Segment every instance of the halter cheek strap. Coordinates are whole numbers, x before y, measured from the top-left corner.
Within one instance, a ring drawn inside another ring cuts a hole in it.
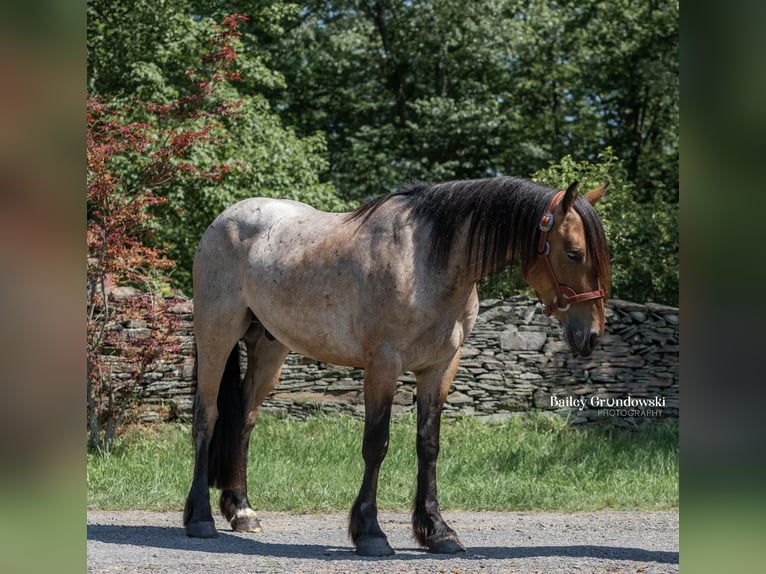
[[[554,210],[565,194],[565,191],[559,191],[552,199],[547,210],[543,215],[539,224],[540,234],[537,251],[540,258],[544,264],[544,268],[553,286],[555,297],[551,306],[543,304],[544,314],[550,315],[557,310],[563,312],[569,309],[570,304],[604,297],[604,291],[600,289],[581,293],[577,293],[569,287],[559,283],[557,279],[549,258],[550,250],[550,244],[548,240],[548,234],[554,223]]]

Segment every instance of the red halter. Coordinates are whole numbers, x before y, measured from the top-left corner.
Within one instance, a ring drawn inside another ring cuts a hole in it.
[[[558,282],[549,259],[550,244],[547,240],[548,233],[554,225],[554,210],[566,192],[560,190],[553,198],[546,212],[542,217],[539,226],[541,232],[538,244],[538,255],[543,262],[546,271],[552,283],[555,295],[552,305],[556,305],[556,309],[543,303],[543,310],[546,315],[550,315],[556,310],[563,312],[569,309],[571,303],[579,302],[604,297],[604,291],[600,289],[577,294],[573,289]]]

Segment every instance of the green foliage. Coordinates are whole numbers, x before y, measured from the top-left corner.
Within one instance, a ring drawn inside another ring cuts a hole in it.
[[[306,2],[300,21],[269,48],[287,86],[274,96],[283,117],[301,133],[325,132],[330,180],[345,199],[365,199],[394,189],[409,179],[443,180],[508,174],[524,176],[535,174],[540,180],[611,179],[614,185],[602,209],[615,265],[615,296],[677,304],[678,98],[678,3],[649,3],[638,0],[598,1],[571,7],[571,3],[530,0],[520,3],[498,0],[474,3],[451,0],[432,2],[342,0],[338,2]],[[518,270],[481,286],[482,296],[499,296],[525,289]]]
[[[578,179],[589,177],[566,167],[575,157],[586,172],[603,163],[602,151],[609,146],[617,158],[606,168],[615,185],[603,208],[615,259],[615,296],[677,302],[677,262],[678,142],[678,2],[651,3],[640,0],[599,0],[581,4],[544,0],[431,1],[388,0],[286,1],[256,0],[246,3],[249,17],[234,44],[239,80],[223,79],[206,110],[238,107],[212,131],[213,139],[190,150],[188,158],[203,168],[224,164],[230,168],[215,182],[183,180],[156,191],[170,202],[157,210],[156,246],[167,246],[169,255],[179,263],[172,278],[187,292],[193,252],[203,230],[223,208],[242,198],[259,195],[300,199],[321,209],[342,210],[414,179],[438,181],[489,176],[542,174],[555,166]],[[205,69],[206,41],[226,15],[244,10],[235,0],[88,0],[88,89],[113,103],[133,98],[163,104],[189,95],[196,78],[187,71]],[[506,294],[520,287],[518,276],[481,290],[488,294]],[[157,125],[159,118],[137,112],[136,119]],[[124,178],[139,177],[129,161],[125,162]]]
[[[189,148],[183,160],[203,172],[218,169],[217,178],[201,179],[192,173],[175,178],[171,184],[155,186],[155,193],[169,201],[155,208],[154,246],[163,248],[177,265],[172,275],[175,285],[191,293],[191,265],[195,248],[205,228],[227,205],[252,196],[286,197],[309,203],[320,209],[339,210],[348,206],[336,196],[332,186],[320,181],[319,174],[326,169],[325,144],[321,134],[297,135],[294,129],[286,127],[263,92],[284,86],[283,75],[269,68],[269,55],[259,46],[262,41],[282,32],[282,21],[296,16],[297,6],[291,3],[252,3],[250,18],[240,25],[239,37],[229,39],[237,73],[220,74],[214,67],[229,56],[221,51],[224,47],[209,43],[218,32],[215,22],[223,20],[236,3],[172,0],[163,2],[91,1],[88,5],[88,84],[90,92],[109,102],[129,108],[133,98],[161,106],[193,96],[201,79],[209,78],[210,92],[200,108],[209,117],[218,116],[216,124],[206,126],[210,137]],[[135,106],[132,118],[163,130],[182,129],[194,131],[204,127],[199,117],[147,113],[145,106]],[[125,158],[120,175],[127,183],[142,179],[141,163]]]
[[[158,251],[146,244],[152,225],[151,208],[164,202],[152,191],[152,184],[158,177],[171,179],[180,164],[174,162],[197,136],[174,139],[180,143],[159,151],[152,151],[152,141],[161,136],[145,124],[126,121],[122,110],[112,108],[92,96],[87,102],[87,228],[86,327],[88,447],[92,450],[108,450],[124,417],[135,400],[139,385],[145,382],[146,373],[175,349],[174,322],[166,311],[172,300],[163,296],[163,271],[173,264]],[[137,158],[139,178],[132,180],[121,177],[126,156]],[[141,289],[132,297],[115,297],[116,287],[128,285]],[[132,323],[141,323],[140,335],[122,327]]]
[[[611,182],[606,194],[597,207],[603,223],[609,245],[613,282],[613,297],[641,302],[652,301],[678,305],[678,213],[677,204],[665,202],[658,198],[647,201],[641,201],[647,194],[639,192],[629,180],[622,164],[609,147],[598,155],[598,161],[593,163],[586,161],[576,162],[569,156],[565,156],[561,161],[535,173],[533,179],[560,189],[565,188],[574,181],[579,181],[581,192]]]
[[[269,47],[288,87],[277,96],[283,116],[303,134],[322,130],[328,138],[329,177],[343,197],[364,198],[391,190],[410,178],[438,180],[499,174],[527,175],[566,155],[593,159],[604,146],[612,146],[625,162],[628,178],[644,196],[677,202],[678,169],[678,3],[654,4],[635,0],[589,2],[573,8],[571,3],[530,0],[521,3],[498,0],[469,3],[457,0],[431,2],[342,0],[335,2],[305,2],[300,23]]]
[[[209,181],[191,177],[180,180],[163,192],[170,202],[156,209],[164,224],[158,230],[158,239],[168,245],[168,253],[178,264],[173,276],[175,282],[185,290],[190,289],[193,256],[202,233],[218,214],[231,204],[248,197],[263,196],[293,199],[307,203],[320,209],[335,211],[343,210],[347,205],[338,198],[331,185],[321,182],[318,173],[326,167],[322,155],[325,145],[321,136],[297,137],[292,129],[284,127],[279,117],[270,111],[268,103],[260,96],[243,97],[234,115],[222,119],[221,123],[213,132],[211,141],[196,147],[189,160],[199,166],[225,164],[232,168],[216,181]]]
[[[446,419],[442,425],[442,446],[438,466],[440,499],[444,508],[488,510],[592,510],[606,508],[633,509],[666,509],[678,506],[678,425],[671,421],[631,430],[607,426],[570,427],[557,417],[534,415],[498,423],[484,423],[473,417]],[[346,416],[319,416],[303,421],[262,416],[253,432],[248,467],[251,501],[256,509],[304,512],[347,510],[350,506],[361,483],[363,464],[361,456],[362,421]],[[88,455],[88,502],[89,508],[181,510],[192,474],[193,456],[188,425],[167,425],[128,432],[109,455]],[[412,415],[393,418],[389,450],[381,470],[381,483],[378,491],[380,508],[409,508],[414,497],[417,469],[415,447],[416,423]]]
[[[345,198],[363,199],[396,189],[404,181],[414,178],[437,180],[477,177],[498,172],[493,157],[504,144],[505,130],[500,97],[490,79],[505,73],[496,44],[500,28],[485,13],[485,7],[477,3],[440,2],[436,3],[342,1],[333,3],[309,2],[299,25],[273,46],[274,59],[287,80],[288,89],[279,95],[283,116],[302,132],[324,131],[328,140],[329,169],[327,176]]]

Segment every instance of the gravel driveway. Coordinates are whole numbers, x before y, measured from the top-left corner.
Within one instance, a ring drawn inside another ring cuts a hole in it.
[[[678,572],[678,511],[660,512],[607,511],[576,513],[444,512],[444,516],[460,536],[468,551],[459,556],[435,556],[421,550],[412,540],[408,513],[383,511],[379,520],[397,554],[386,558],[364,558],[356,556],[346,535],[346,514],[299,515],[277,512],[259,512],[264,531],[259,534],[233,533],[220,516],[216,517],[221,535],[216,539],[189,539],[181,528],[181,514],[140,511],[118,512],[88,511],[87,544],[88,573],[132,572],[145,573],[195,572],[248,573],[412,573],[540,573],[621,573],[644,574]]]

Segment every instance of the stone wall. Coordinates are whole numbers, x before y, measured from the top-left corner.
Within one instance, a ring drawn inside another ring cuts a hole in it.
[[[475,328],[463,345],[461,363],[445,407],[446,413],[462,413],[498,419],[514,412],[540,409],[566,413],[574,423],[608,416],[622,422],[678,416],[679,396],[678,308],[649,303],[645,305],[611,299],[607,305],[606,331],[600,345],[588,358],[574,357],[565,344],[557,321],[542,314],[535,301],[523,295],[504,300],[482,300]],[[363,416],[362,371],[318,362],[292,352],[288,357],[279,384],[264,403],[264,411],[283,416],[305,417],[314,412],[342,412]],[[189,300],[170,309],[179,318],[180,353],[150,374],[141,394],[138,415],[142,421],[191,419],[194,388],[194,348],[191,324],[193,305]],[[399,380],[393,413],[412,412],[415,407],[415,377],[406,372]],[[641,398],[653,401],[642,405]]]

